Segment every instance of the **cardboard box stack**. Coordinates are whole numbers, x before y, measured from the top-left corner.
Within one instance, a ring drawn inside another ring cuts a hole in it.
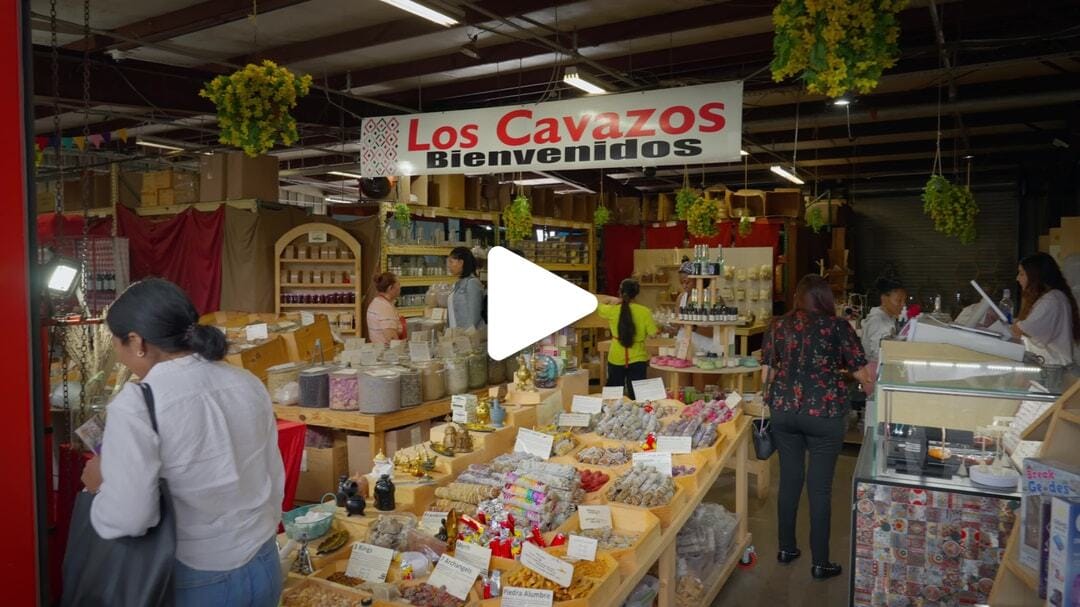
[[[162,206],[168,206],[198,202],[198,176],[194,173],[170,169],[158,171],[148,172],[143,175],[141,194],[141,205],[145,207]]]
[[[229,152],[200,157],[200,172],[196,187],[198,200],[202,202],[218,202],[228,200],[248,200],[277,201],[279,197],[278,168],[278,161],[276,157],[267,155],[252,158],[241,152]]]

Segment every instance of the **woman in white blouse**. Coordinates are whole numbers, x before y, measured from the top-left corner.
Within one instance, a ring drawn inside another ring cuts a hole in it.
[[[1021,307],[1017,322],[1012,325],[1012,331],[1015,337],[1022,338],[1028,351],[1041,356],[1046,364],[1068,366],[1074,363],[1073,349],[1076,342],[1080,340],[1080,324],[1077,302],[1056,261],[1047,253],[1037,253],[1020,260],[1017,280],[1021,288]]]
[[[219,362],[227,351],[225,337],[217,328],[199,325],[197,311],[181,288],[164,280],[152,279],[132,284],[111,306],[106,319],[119,360],[153,390],[159,433],[153,431],[139,386],[127,385],[109,405],[101,455],[88,462],[82,480],[88,490],[97,492],[90,515],[94,530],[105,539],[142,535],[159,521],[158,477],[167,479],[175,505],[177,532],[175,595],[177,606],[277,606],[283,583],[275,542],[284,491],[284,473],[270,397],[261,382],[247,371]]]

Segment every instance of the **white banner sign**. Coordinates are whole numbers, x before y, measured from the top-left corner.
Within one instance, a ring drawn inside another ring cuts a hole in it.
[[[362,121],[361,172],[366,176],[484,173],[697,164],[740,160],[743,83],[727,82],[623,94],[591,96],[525,106],[509,106],[448,112],[367,118]]]

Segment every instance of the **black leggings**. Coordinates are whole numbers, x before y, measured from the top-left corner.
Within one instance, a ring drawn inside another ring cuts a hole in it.
[[[608,377],[606,386],[623,386],[626,395],[633,399],[634,395],[631,382],[647,379],[648,362],[641,362],[631,363],[627,366],[614,364],[609,362],[607,366]]]
[[[778,499],[778,549],[789,551],[797,549],[796,530],[797,510],[805,479],[810,510],[810,542],[814,565],[829,564],[829,546],[831,515],[832,485],[837,458],[842,448],[846,422],[843,416],[830,418],[813,416],[792,412],[773,412],[770,423],[780,460],[780,483]],[[809,464],[806,456],[809,451]]]

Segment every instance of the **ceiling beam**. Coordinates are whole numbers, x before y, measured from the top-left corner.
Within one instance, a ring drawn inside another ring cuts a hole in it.
[[[575,31],[564,31],[560,36],[561,43],[566,44],[571,37],[575,37],[578,50],[626,40],[645,31],[650,36],[672,33],[708,26],[730,25],[736,31],[739,23],[767,17],[772,13],[773,3],[757,5],[724,3],[608,23]],[[407,61],[351,72],[353,82],[361,83],[376,82],[390,74],[396,79],[417,78],[432,74],[531,57],[551,53],[550,49],[538,46],[537,40],[516,40],[511,42],[480,47],[480,59],[469,58],[455,51],[420,61]],[[340,75],[330,81],[344,86],[344,76]],[[546,40],[556,42],[555,36],[547,36]]]
[[[120,37],[139,40],[149,43],[163,41],[246,18],[252,14],[253,4],[252,0],[206,0],[196,4],[128,24],[111,31]],[[111,49],[129,50],[139,45],[106,35],[96,34],[65,45],[67,49],[82,51],[87,45],[92,53]],[[260,15],[306,2],[309,0],[260,0],[254,5]]]
[[[237,64],[245,64],[256,60],[269,59],[286,65],[399,41],[434,33],[448,31],[446,28],[423,19],[403,13],[403,17],[392,22],[369,25],[339,33],[261,50],[257,53],[231,57],[227,62]],[[511,17],[572,3],[576,0],[488,0],[487,5],[504,17]],[[491,21],[489,17],[466,8],[464,20],[458,28],[464,28]]]

